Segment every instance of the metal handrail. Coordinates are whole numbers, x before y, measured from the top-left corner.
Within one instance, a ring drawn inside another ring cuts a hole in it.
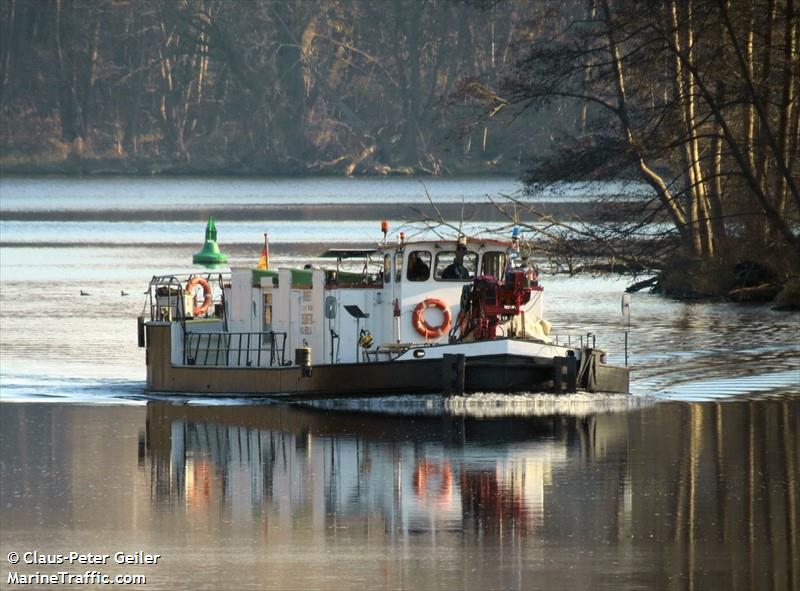
[[[584,342],[586,347],[589,347],[591,341],[591,348],[596,348],[596,334],[590,331],[589,333],[575,336],[575,335],[562,335],[554,334],[549,336],[553,339],[554,344],[563,346],[572,347],[573,338],[578,343],[580,348],[584,348]],[[559,343],[560,336],[563,341]],[[567,342],[563,342],[564,337]]]
[[[262,367],[262,358],[270,366],[285,366],[285,353],[286,333],[270,331],[256,332],[220,332],[186,332],[184,336],[183,361],[185,365],[219,366],[230,367]]]

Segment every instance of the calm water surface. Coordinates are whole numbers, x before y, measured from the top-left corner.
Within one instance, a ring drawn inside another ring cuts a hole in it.
[[[633,369],[632,396],[522,394],[508,397],[488,393],[445,401],[429,397],[295,407],[266,403],[231,405],[228,400],[157,400],[143,395],[144,357],[136,345],[134,317],[141,312],[147,282],[153,273],[191,271],[190,258],[202,240],[203,225],[181,221],[115,226],[113,221],[56,223],[40,219],[0,223],[0,587],[9,589],[7,573],[85,572],[88,566],[10,565],[8,552],[81,553],[149,552],[163,555],[156,566],[98,565],[105,574],[144,574],[152,589],[799,589],[800,327],[797,315],[778,313],[765,306],[672,302],[650,294],[634,294],[629,354]],[[165,208],[202,198],[207,203],[324,203],[339,199],[400,199],[417,190],[407,180],[335,181],[250,180],[0,179],[0,207],[7,211],[136,207]],[[546,311],[557,333],[596,334],[613,361],[622,362],[624,335],[619,308],[625,277],[546,277]],[[320,220],[280,221],[265,228],[256,220],[218,229],[234,265],[255,263],[263,230],[273,231],[285,247],[277,255],[281,264],[320,262],[305,242],[312,231],[354,242],[378,237],[372,223]],[[511,181],[475,179],[432,184],[444,200],[479,200],[485,192],[507,190]]]
[[[693,404],[666,402],[620,412],[546,413],[508,418],[473,418],[462,416],[402,416],[269,406],[191,406],[152,401],[138,407],[25,404],[3,404],[0,478],[3,508],[2,555],[36,549],[46,553],[143,551],[164,556],[157,566],[102,566],[101,572],[146,574],[148,589],[798,589],[798,420],[796,405],[787,400]],[[53,567],[28,565],[19,572],[53,572]]]
[[[138,177],[107,177],[77,178],[56,176],[39,178],[7,177],[0,179],[0,189],[3,193],[4,209],[11,211],[40,211],[55,210],[192,208],[213,206],[234,207],[242,205],[351,204],[388,201],[414,203],[426,203],[429,197],[438,203],[481,201],[487,196],[510,195],[522,190],[521,182],[505,177],[481,177],[452,179],[438,178],[353,178],[331,177],[292,178]],[[557,200],[586,201],[598,197],[620,196],[630,199],[647,198],[652,193],[644,183],[591,183],[556,183],[537,192],[534,197],[539,200]]]

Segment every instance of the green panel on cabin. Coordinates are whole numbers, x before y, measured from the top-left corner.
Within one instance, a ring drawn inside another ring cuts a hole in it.
[[[261,279],[265,277],[272,278],[273,284],[277,285],[278,272],[277,269],[251,269],[251,284],[254,286],[261,286]]]
[[[313,270],[309,269],[291,269],[292,277],[292,288],[311,288]],[[278,269],[251,269],[251,284],[254,286],[260,286],[262,277],[272,278],[274,286],[278,285]],[[337,275],[337,282],[341,285],[360,285],[365,283],[365,278],[363,274],[359,272],[352,272],[340,271]]]
[[[360,285],[365,283],[365,277],[363,273],[357,272],[348,272],[340,271],[337,275],[337,280],[339,284],[344,285]]]
[[[309,269],[291,269],[292,279],[292,288],[312,288],[312,275],[313,271]],[[251,269],[251,281],[254,286],[260,286],[262,277],[272,278],[274,285],[278,285],[278,269]]]

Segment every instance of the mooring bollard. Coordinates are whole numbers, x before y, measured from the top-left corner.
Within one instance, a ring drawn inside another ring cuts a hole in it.
[[[444,354],[442,360],[442,394],[445,396],[458,396],[463,395],[465,383],[465,355],[461,354]]]
[[[573,356],[566,357],[553,357],[553,390],[558,393],[564,392],[569,393],[577,391],[577,359]]]
[[[295,364],[301,367],[301,371],[302,377],[312,377],[311,356],[311,348],[308,347],[295,348]]]

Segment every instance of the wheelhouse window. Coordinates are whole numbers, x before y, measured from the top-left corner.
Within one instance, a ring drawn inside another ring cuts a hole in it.
[[[430,275],[431,256],[428,251],[413,251],[409,254],[408,261],[407,279],[410,281],[425,281],[429,279]]]
[[[390,283],[392,274],[391,271],[391,254],[385,254],[383,258],[383,266],[382,275],[384,283]]]
[[[445,251],[437,253],[434,271],[434,277],[436,280],[451,281],[459,281],[470,280],[475,277],[478,266],[478,254],[473,252],[466,252],[463,257],[462,265],[469,277],[464,276],[463,271],[457,270],[456,255],[456,251]]]
[[[496,278],[502,278],[505,271],[506,255],[502,252],[488,252],[483,255],[482,268],[481,274],[493,276]]]
[[[403,251],[395,253],[395,282],[401,282],[402,278],[403,266]]]

